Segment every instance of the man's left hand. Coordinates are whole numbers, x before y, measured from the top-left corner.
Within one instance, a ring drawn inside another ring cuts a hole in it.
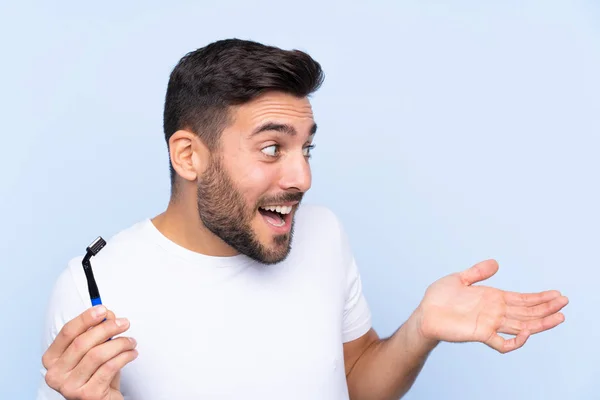
[[[417,310],[418,323],[420,331],[424,338],[433,341],[460,342],[482,342],[501,353],[513,351],[523,346],[530,335],[551,329],[563,322],[566,317],[559,311],[568,304],[568,299],[559,292],[554,290],[528,294],[505,291],[485,286],[474,286],[474,284],[489,278],[498,271],[498,263],[494,260],[486,260],[462,272],[449,275],[435,282],[428,288],[422,301]],[[505,339],[498,333],[516,335],[510,339]]]

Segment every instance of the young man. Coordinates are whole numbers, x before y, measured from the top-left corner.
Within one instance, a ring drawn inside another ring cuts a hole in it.
[[[370,310],[362,293],[359,272],[340,223],[327,208],[299,204],[311,185],[310,154],[317,129],[308,97],[322,84],[323,75],[319,64],[306,54],[239,40],[222,40],[184,56],[172,73],[166,94],[164,128],[171,162],[172,196],[166,212],[120,231],[93,260],[94,272],[105,306],[92,307],[80,258],[73,259],[57,281],[49,307],[45,334],[44,375],[37,399],[258,399],[262,400],[319,399],[398,399],[408,391],[437,342],[479,341],[502,353],[522,347],[529,335],[553,328],[565,319],[560,311],[568,301],[556,290],[528,295],[471,285],[492,276],[499,266],[491,259],[433,283],[410,318],[390,338],[380,339],[371,326]],[[499,333],[514,334],[506,341]]]

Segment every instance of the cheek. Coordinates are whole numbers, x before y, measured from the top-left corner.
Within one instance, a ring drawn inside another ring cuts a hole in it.
[[[275,183],[277,174],[275,169],[266,164],[262,163],[256,165],[248,164],[238,166],[238,179],[236,179],[236,184],[239,190],[243,193],[250,204],[254,204],[263,196],[271,190],[269,190]]]

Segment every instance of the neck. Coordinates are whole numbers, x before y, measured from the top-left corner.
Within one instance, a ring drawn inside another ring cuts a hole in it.
[[[237,251],[228,245],[204,226],[197,212],[197,204],[193,196],[185,196],[183,195],[177,198],[172,197],[166,210],[152,219],[154,226],[167,238],[177,244],[189,250],[210,256],[225,257],[237,255]]]

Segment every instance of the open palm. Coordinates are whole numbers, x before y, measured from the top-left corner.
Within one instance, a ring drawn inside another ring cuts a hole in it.
[[[568,299],[556,290],[525,294],[505,291],[485,286],[473,286],[473,284],[489,278],[498,271],[498,263],[493,260],[486,260],[462,272],[449,275],[433,283],[427,290],[420,306],[421,312],[421,331],[425,337],[439,341],[456,342],[481,342],[502,353],[515,350],[523,346],[530,335],[553,328],[564,321],[564,315],[558,311],[568,304]],[[498,333],[516,335],[510,339],[505,339]]]

